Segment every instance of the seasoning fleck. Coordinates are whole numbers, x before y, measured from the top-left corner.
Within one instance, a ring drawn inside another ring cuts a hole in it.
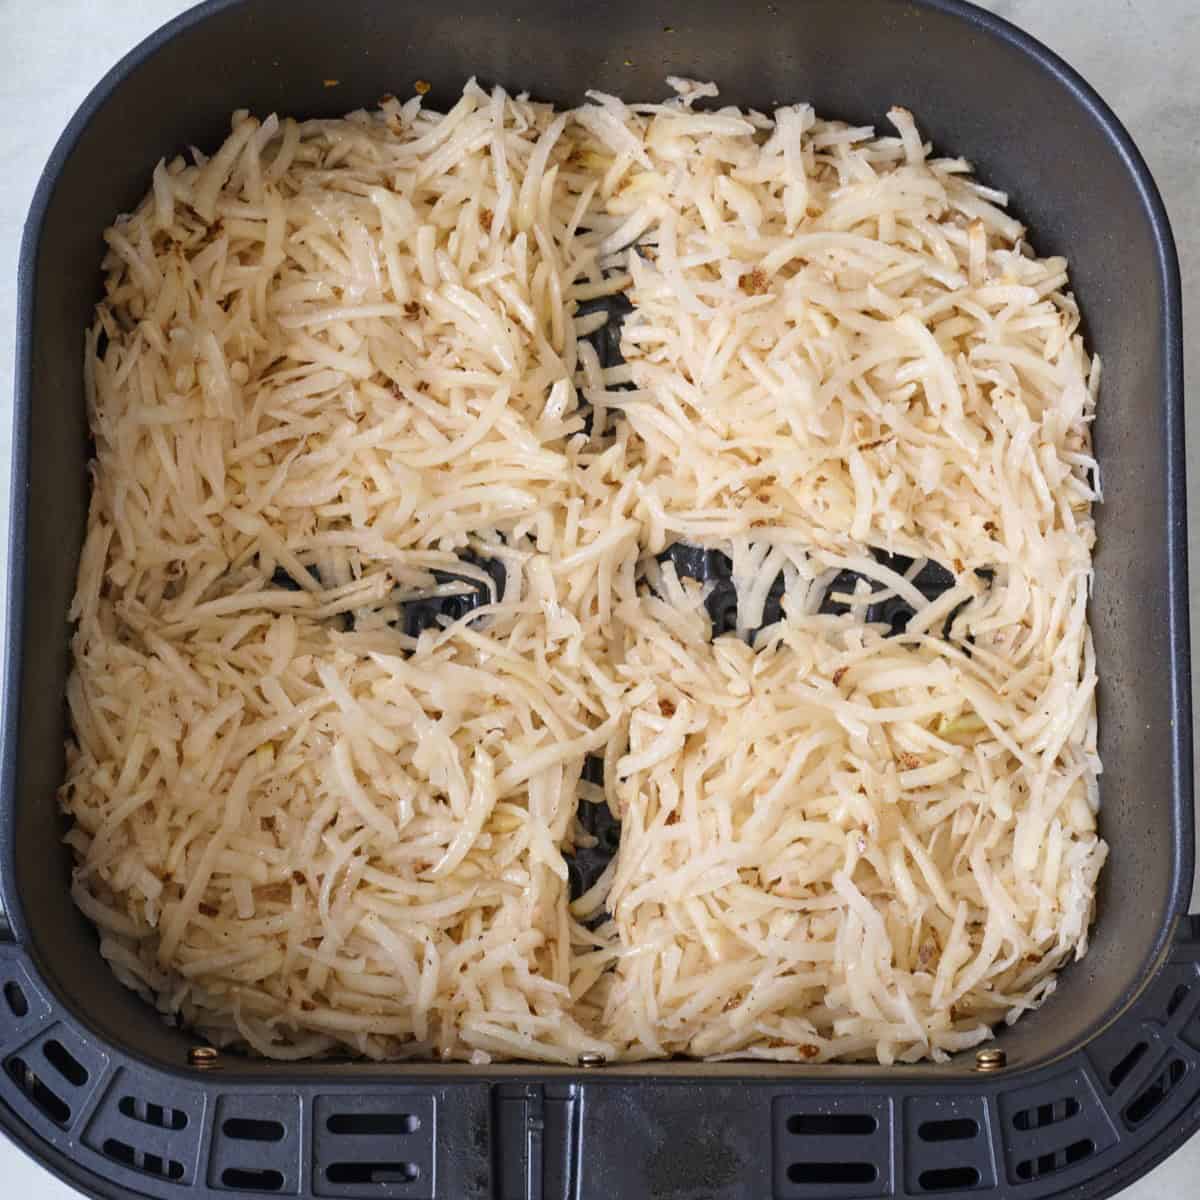
[[[739,276],[738,283],[739,288],[748,295],[760,295],[766,293],[768,289],[768,282],[765,274],[759,267],[754,269]]]

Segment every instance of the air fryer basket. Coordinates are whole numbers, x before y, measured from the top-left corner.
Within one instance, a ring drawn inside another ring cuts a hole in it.
[[[1192,818],[1180,305],[1177,264],[1165,213],[1143,161],[1110,111],[1067,66],[1009,25],[957,0],[810,0],[782,5],[705,0],[454,0],[434,5],[405,0],[213,0],[166,27],[129,55],[92,93],[59,141],[37,191],[21,252],[7,668],[0,803],[0,897],[9,923],[0,942],[0,1126],[54,1170],[96,1196],[218,1197],[237,1193],[396,1198],[532,1197],[829,1200],[899,1196],[1101,1197],[1141,1174],[1200,1123],[1200,922],[1183,918],[1191,877]],[[100,231],[139,199],[160,154],[220,142],[232,108],[332,116],[429,79],[434,103],[448,104],[470,74],[569,105],[589,86],[640,98],[661,95],[668,72],[718,80],[727,100],[761,108],[805,98],[826,114],[877,124],[893,102],[910,107],[937,148],[967,155],[987,182],[1009,189],[1041,252],[1067,254],[1091,341],[1106,364],[1096,439],[1104,484],[1092,619],[1101,667],[1102,831],[1111,844],[1090,955],[1063,972],[1056,996],[999,1038],[1008,1066],[980,1074],[974,1057],[908,1068],[675,1063],[587,1068],[261,1063],[229,1057],[189,1062],[191,1043],[114,980],[68,894],[69,858],[53,794],[62,776],[69,605],[85,521],[88,444],[81,375],[82,334],[99,291]]]

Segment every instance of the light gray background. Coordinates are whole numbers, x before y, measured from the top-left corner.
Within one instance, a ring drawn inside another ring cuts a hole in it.
[[[1200,4],[1197,0],[984,0],[984,6],[1024,27],[1077,67],[1115,109],[1145,154],[1165,196],[1182,257],[1186,311],[1193,320],[1200,308]],[[154,29],[190,6],[187,0],[0,0],[0,602],[7,583],[6,538],[8,503],[16,267],[20,230],[40,171],[60,131],[88,91],[117,59]],[[1122,1195],[1122,1200],[1184,1200],[1200,1196],[1200,1136]],[[0,1196],[34,1200],[69,1200],[74,1194],[0,1138]],[[1200,427],[1189,399],[1190,548],[1193,563],[1200,563],[1200,455],[1197,450]],[[1187,341],[1187,377],[1200,382],[1200,337]],[[1200,588],[1192,598],[1192,625],[1200,614]]]

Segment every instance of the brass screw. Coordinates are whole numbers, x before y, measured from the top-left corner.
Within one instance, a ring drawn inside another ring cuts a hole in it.
[[[219,1057],[219,1051],[211,1046],[197,1046],[190,1049],[188,1053],[188,1064],[200,1069],[208,1069],[215,1066]]]
[[[981,1072],[992,1072],[1002,1070],[1007,1064],[1007,1056],[1004,1050],[996,1048],[991,1048],[978,1051],[976,1057],[975,1070]]]
[[[579,1066],[586,1069],[600,1067],[606,1065],[607,1060],[605,1056],[597,1052],[583,1052],[579,1054],[577,1061]]]

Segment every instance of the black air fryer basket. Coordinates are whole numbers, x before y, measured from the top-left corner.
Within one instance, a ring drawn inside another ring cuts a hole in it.
[[[101,1197],[317,1196],[401,1200],[763,1200],[870,1200],[877,1197],[1104,1197],[1144,1173],[1200,1125],[1200,920],[1184,917],[1192,874],[1192,820],[1180,296],[1176,258],[1164,209],[1143,161],[1112,113],[1071,69],[1015,28],[958,0],[799,0],[777,4],[703,0],[289,0],[215,0],[187,14],[140,45],[95,88],[58,143],[36,193],[21,255],[0,869],[0,1125],[31,1154],[82,1190]],[[1091,616],[1101,668],[1102,832],[1111,844],[1090,954],[1063,972],[1057,994],[994,1042],[1004,1065],[965,1053],[949,1064],[895,1068],[682,1062],[569,1069],[522,1066],[279,1064],[203,1054],[114,979],[68,893],[70,861],[54,796],[62,775],[70,601],[86,517],[88,444],[81,370],[82,334],[98,294],[102,228],[138,201],[161,154],[220,143],[232,109],[335,116],[429,79],[435,104],[449,104],[471,74],[569,106],[590,86],[637,98],[661,95],[668,72],[719,81],[725,100],[762,109],[803,98],[824,114],[877,125],[894,102],[911,108],[936,147],[970,157],[984,180],[1009,190],[1041,253],[1067,254],[1092,343],[1106,364],[1096,439],[1104,486]]]

